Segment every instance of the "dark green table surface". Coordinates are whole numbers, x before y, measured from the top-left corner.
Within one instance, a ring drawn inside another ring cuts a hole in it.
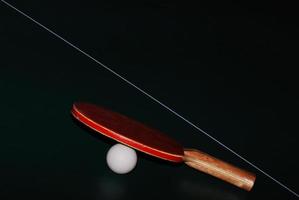
[[[272,181],[151,100],[86,57],[1,2],[0,7],[0,99],[1,107],[0,128],[0,199],[193,199],[234,200],[257,199],[291,199],[295,197]],[[96,1],[39,1],[31,2],[14,0],[9,2],[104,63],[178,112],[294,190],[298,192],[299,165],[298,158],[298,72],[298,22],[291,16],[293,8],[267,5],[216,4],[185,5],[166,2],[121,3]],[[257,179],[255,187],[248,193],[209,176],[196,171],[182,164],[176,165],[140,154],[136,170],[126,175],[117,175],[108,169],[105,159],[106,152],[114,142],[97,136],[74,121],[70,115],[70,109],[74,101],[86,101],[98,104],[127,115],[161,130],[181,142],[185,146],[199,149],[256,173]],[[277,15],[283,11],[289,15]]]

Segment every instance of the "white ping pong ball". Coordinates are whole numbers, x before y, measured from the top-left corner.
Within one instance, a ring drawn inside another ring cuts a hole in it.
[[[112,146],[107,153],[106,160],[109,168],[114,172],[118,174],[125,174],[133,170],[136,165],[137,161],[137,155],[135,150],[131,148],[121,144],[117,144],[113,146]]]

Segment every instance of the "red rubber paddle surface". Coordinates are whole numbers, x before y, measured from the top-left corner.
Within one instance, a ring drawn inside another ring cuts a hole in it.
[[[97,132],[133,148],[148,154],[156,157],[174,162],[183,162],[183,154],[184,156],[183,148],[181,145],[171,138],[159,131],[148,127],[141,123],[133,120],[125,116],[115,112],[111,111],[99,106],[87,103],[74,103],[71,113],[78,120],[89,127],[93,129]]]

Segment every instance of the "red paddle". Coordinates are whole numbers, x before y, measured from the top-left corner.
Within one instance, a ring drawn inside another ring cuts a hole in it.
[[[89,127],[102,134],[119,142],[138,150],[159,158],[174,162],[184,162],[189,166],[206,173],[221,179],[245,190],[250,191],[254,184],[255,179],[255,175],[251,173],[227,163],[207,154],[195,149],[184,149],[179,143],[157,130],[148,127],[140,123],[118,113],[113,112],[95,105],[87,103],[74,103],[71,113],[78,120]]]

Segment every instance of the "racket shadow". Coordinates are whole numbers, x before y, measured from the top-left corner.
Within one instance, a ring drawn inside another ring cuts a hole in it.
[[[89,135],[94,139],[98,141],[104,142],[106,144],[111,146],[117,143],[117,142],[112,139],[100,134],[94,130],[85,125],[79,121],[72,115],[71,114],[71,118],[74,124],[85,132]]]

